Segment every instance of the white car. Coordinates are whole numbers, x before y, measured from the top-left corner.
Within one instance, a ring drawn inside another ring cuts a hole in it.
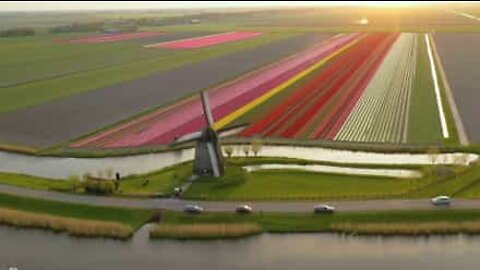
[[[199,214],[203,212],[204,210],[203,208],[197,205],[193,205],[189,204],[184,207],[184,212],[186,213]]]
[[[240,205],[236,207],[235,212],[241,214],[250,214],[253,210],[253,208],[251,206],[247,205]]]
[[[433,205],[438,206],[447,206],[451,204],[451,198],[447,196],[438,196],[436,197],[435,197],[430,200]]]
[[[314,213],[319,214],[331,214],[335,212],[335,207],[327,205],[318,205],[314,207]]]

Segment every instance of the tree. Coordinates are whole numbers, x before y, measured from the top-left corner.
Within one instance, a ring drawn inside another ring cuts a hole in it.
[[[248,157],[250,150],[250,145],[243,145],[242,149],[246,157]]]
[[[228,145],[224,147],[223,148],[223,149],[225,153],[228,157],[229,158],[231,158],[232,155],[234,150],[233,146],[229,145]]]
[[[256,157],[260,151],[262,147],[262,143],[260,139],[256,139],[252,141],[251,146],[253,152]]]
[[[71,192],[76,193],[78,189],[79,188],[81,187],[81,183],[79,177],[75,175],[71,175],[69,178],[69,184]]]

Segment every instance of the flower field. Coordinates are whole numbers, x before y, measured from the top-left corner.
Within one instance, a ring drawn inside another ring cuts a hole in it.
[[[397,34],[372,34],[364,38],[349,50],[327,65],[321,73],[287,98],[271,112],[243,131],[241,135],[246,136],[260,135],[265,136],[278,136],[288,138],[306,137],[314,139],[319,138],[332,139],[341,127],[362,94],[367,85],[390,48],[397,38]]]
[[[272,93],[272,91],[278,91],[286,87],[285,82],[299,80],[304,72],[313,66],[322,64],[329,59],[363,37],[359,34],[349,34],[335,37],[269,66],[209,91],[210,102],[214,117],[217,121],[227,116],[236,110],[242,108],[247,104]],[[202,115],[202,109],[199,97],[195,96],[170,106],[159,110],[135,120],[72,144],[73,147],[97,147],[108,148],[127,147],[171,143],[175,138],[198,130],[204,126],[204,119]]]
[[[336,140],[403,143],[407,143],[409,101],[416,69],[416,35],[412,34],[403,34],[392,48],[391,51],[371,81],[364,94],[336,136]]]
[[[229,42],[237,41],[252,38],[263,34],[259,32],[227,32],[229,33],[224,33],[206,36],[174,41],[146,45],[145,47],[156,48],[186,49],[201,48]]]
[[[335,36],[303,51],[217,87],[208,91],[217,129],[248,123],[237,136],[245,137],[272,137],[317,140],[315,139],[395,144],[410,143],[412,96],[416,92],[429,93],[434,97],[439,95],[439,85],[433,86],[436,74],[431,60],[430,66],[420,65],[428,71],[419,70],[418,60],[420,55],[418,50],[428,48],[429,44],[418,46],[419,42],[427,42],[419,34],[407,33],[349,33]],[[133,120],[73,143],[70,147],[119,148],[166,144],[172,143],[177,137],[197,131],[204,126],[201,104],[198,97],[193,96]],[[433,104],[433,108],[444,108],[441,99],[430,98],[424,101]],[[421,90],[417,85],[419,71],[427,77]],[[430,130],[432,137],[438,138],[442,130]],[[441,112],[432,112],[438,116],[442,117]],[[427,52],[422,52],[421,56],[428,56]]]

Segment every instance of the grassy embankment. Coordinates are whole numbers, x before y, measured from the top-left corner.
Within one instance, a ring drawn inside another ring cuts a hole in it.
[[[116,65],[98,69],[93,69],[64,76],[48,79],[35,81],[10,87],[3,88],[0,94],[0,112],[5,112],[19,109],[38,104],[54,99],[61,98],[111,85],[154,73],[171,69],[190,63],[200,62],[208,59],[251,48],[293,36],[295,34],[284,32],[278,33],[271,33],[252,39],[210,47],[192,50],[173,51],[169,50],[164,54],[146,59]],[[46,59],[38,59],[39,60],[28,65],[42,71],[41,66],[45,64]],[[113,48],[107,46],[122,46],[113,44],[103,44],[110,49]],[[90,46],[85,44],[73,45],[76,46]],[[61,44],[60,46],[71,46],[71,44]],[[57,51],[61,51],[66,48],[56,48]],[[24,51],[16,49],[16,54]],[[95,58],[98,53],[95,53],[90,57]],[[70,85],[66,89],[64,85]],[[74,58],[82,58],[78,56]]]
[[[124,239],[129,238],[133,233],[137,229],[149,219],[153,213],[151,210],[146,210],[96,206],[92,206],[29,198],[4,194],[0,194],[0,224],[3,224],[18,227],[30,227],[47,229],[59,232],[66,232],[72,235],[92,237],[106,237]]]
[[[243,171],[239,167],[231,166],[224,177],[220,179],[201,178],[192,185],[184,194],[184,198],[199,200],[317,200],[332,199],[336,200],[349,199],[365,199],[398,197],[412,189],[422,185],[424,179],[400,179],[384,177],[347,175],[284,170],[273,170],[252,172],[248,173]]]
[[[384,177],[347,175],[287,170],[274,170],[251,172],[247,172],[241,168],[246,165],[271,164],[296,164],[301,165],[314,164],[334,166],[342,166],[342,164],[278,158],[229,158],[227,162],[227,171],[225,176],[219,179],[213,179],[205,177],[196,180],[183,196],[187,199],[214,200],[341,200],[368,199],[405,198],[426,198],[441,194],[459,197],[475,198],[479,197],[480,183],[480,165],[475,165],[468,167],[437,167],[419,166],[371,165],[353,164],[348,166],[354,168],[407,169],[421,171],[424,176],[417,179],[403,179]],[[180,186],[187,180],[191,173],[191,162],[143,175],[126,177],[121,180],[119,187],[109,196],[151,197],[168,196],[174,188]],[[0,177],[0,184],[4,184],[36,189],[84,193],[84,188],[76,181],[53,180],[35,177],[2,173]],[[76,184],[76,189],[71,187]]]
[[[158,171],[141,175],[134,175],[122,178],[119,187],[112,195],[116,196],[139,197],[168,196],[172,192],[174,188],[179,186],[184,183],[191,174],[191,163],[187,163],[171,167]],[[4,184],[9,185],[40,190],[50,190],[77,193],[81,194],[85,193],[84,184],[78,182],[78,179],[72,180],[57,180],[18,174],[0,173],[0,184]],[[99,177],[95,175],[93,177]]]
[[[161,223],[153,231],[151,237],[185,239],[225,238],[230,236],[224,230],[211,228],[220,227],[237,226],[242,223],[252,227],[256,224],[260,228],[260,232],[279,233],[306,232],[338,232],[356,234],[363,233],[383,235],[417,235],[463,233],[480,233],[480,210],[430,210],[428,211],[398,211],[366,212],[343,212],[330,215],[300,214],[290,214],[256,213],[249,215],[240,215],[229,213],[210,213],[198,215],[191,215],[182,213],[168,212],[164,213]],[[252,229],[248,235],[254,235],[260,233]],[[161,228],[174,228],[178,225],[179,230],[170,230]],[[197,228],[189,230],[181,228]],[[160,230],[161,234],[153,233]],[[233,238],[237,233],[232,233]]]

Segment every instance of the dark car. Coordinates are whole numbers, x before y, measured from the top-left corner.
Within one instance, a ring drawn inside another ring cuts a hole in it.
[[[335,211],[335,207],[327,205],[318,205],[314,207],[314,213],[317,214],[333,214]]]
[[[185,213],[198,214],[202,213],[204,209],[201,207],[197,205],[186,205],[183,210]]]
[[[236,207],[235,212],[241,214],[250,214],[253,210],[251,206],[247,205],[241,205]]]

